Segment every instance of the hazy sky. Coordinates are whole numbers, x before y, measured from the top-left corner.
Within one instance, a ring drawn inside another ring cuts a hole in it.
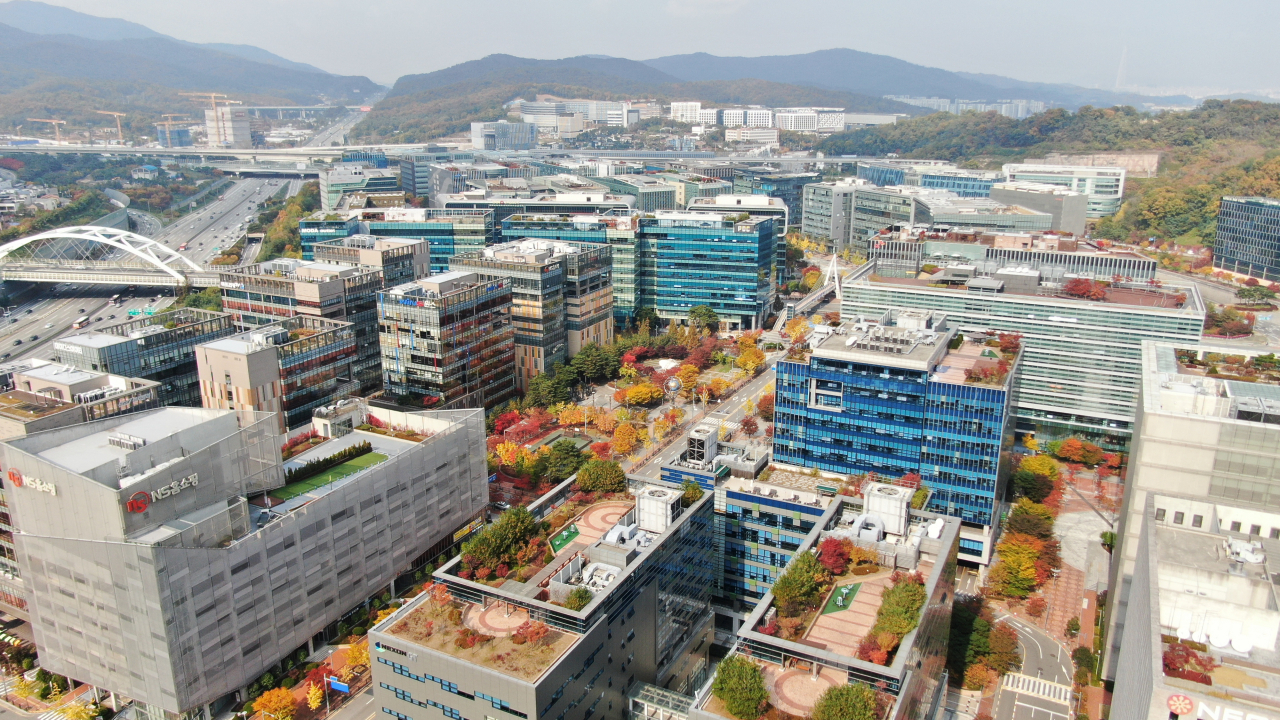
[[[387,85],[403,74],[430,71],[498,52],[540,59],[599,53],[637,59],[702,51],[720,55],[775,55],[842,47],[895,56],[912,62],[952,70],[1000,74],[1021,79],[1109,88],[1114,87],[1123,52],[1125,56],[1123,86],[1180,90],[1280,90],[1280,51],[1273,37],[1280,24],[1280,0],[785,0],[358,0],[44,0],[91,14],[124,18],[191,42],[244,42],[336,73],[365,75]]]

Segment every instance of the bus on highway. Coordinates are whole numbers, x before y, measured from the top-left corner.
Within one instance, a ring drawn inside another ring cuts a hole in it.
[[[183,252],[187,250],[188,244],[184,243],[179,246],[178,250],[179,252]]]
[[[83,316],[78,319],[72,326],[73,329],[80,329],[86,327],[90,322],[90,318],[87,316]]]
[[[109,299],[109,303],[115,305],[120,305],[120,294],[115,294]]]

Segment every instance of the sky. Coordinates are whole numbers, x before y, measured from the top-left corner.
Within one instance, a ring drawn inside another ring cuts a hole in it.
[[[594,54],[642,59],[695,52],[747,56],[794,54],[841,47],[892,56],[931,67],[1110,89],[1120,86],[1131,90],[1204,93],[1280,90],[1280,45],[1272,39],[1280,21],[1278,0],[882,0],[454,0],[111,0],[44,0],[90,14],[127,19],[186,41],[247,43],[340,74],[363,75],[387,85],[403,74],[428,72],[497,52],[542,59]]]

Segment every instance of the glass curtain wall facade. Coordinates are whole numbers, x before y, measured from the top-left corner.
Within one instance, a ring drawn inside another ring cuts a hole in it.
[[[276,347],[281,383],[281,405],[288,428],[292,430],[311,423],[314,409],[346,397],[359,390],[359,384],[354,377],[351,365],[358,356],[354,325],[344,324],[340,327],[333,327],[334,323],[307,317],[301,317],[283,322],[282,327],[290,333],[290,341]]]
[[[199,380],[195,352],[196,346],[236,333],[231,314],[187,308],[104,327],[98,331],[59,339],[53,343],[53,361],[77,368],[151,380],[160,383],[159,393],[161,405],[197,407],[201,404]]]
[[[669,322],[687,320],[689,309],[698,305],[709,305],[730,329],[760,329],[771,307],[773,288],[770,277],[775,257],[774,219],[757,217],[736,221],[708,213],[660,213],[657,218],[640,220],[639,246],[640,262],[640,302],[642,306],[651,303],[659,318]]]
[[[802,214],[804,186],[821,180],[819,173],[780,173],[775,170],[755,169],[738,169],[733,179],[733,193],[764,195],[781,199],[785,203],[792,218],[800,218]],[[779,228],[779,234],[785,233],[785,228]]]
[[[1034,430],[1041,442],[1079,434],[1111,451],[1127,451],[1135,419],[1141,378],[1141,344],[1144,340],[1197,341],[1202,333],[1205,309],[1195,286],[1176,289],[1188,296],[1181,307],[1158,307],[1024,295],[979,293],[876,282],[869,279],[877,263],[867,263],[843,287],[842,317],[877,317],[894,308],[928,309],[945,313],[951,325],[963,333],[985,330],[1023,334],[1023,349],[1015,410],[1020,430]]]
[[[512,291],[510,280],[503,279],[474,285],[431,298],[419,283],[410,283],[378,293],[378,305],[383,379],[386,391],[397,394],[419,394],[425,396],[424,405],[436,409],[454,409],[472,407],[492,408],[516,396],[514,369],[515,332],[511,322]]]
[[[1213,263],[1215,268],[1246,275],[1270,282],[1280,282],[1280,200],[1258,197],[1224,197],[1221,202],[1217,220],[1216,241],[1213,248]]]

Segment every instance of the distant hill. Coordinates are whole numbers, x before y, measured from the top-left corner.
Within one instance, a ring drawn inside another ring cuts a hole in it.
[[[494,120],[505,116],[504,104],[518,97],[531,99],[540,94],[588,99],[613,100],[642,97],[660,100],[699,100],[712,104],[759,104],[779,107],[810,105],[845,108],[852,111],[922,114],[924,109],[845,91],[750,79],[729,81],[686,82],[634,60],[582,56],[557,60],[535,60],[505,55],[492,55],[431,73],[404,76],[397,81],[387,97],[350,133],[354,139],[394,142],[419,142],[467,129],[471,121]]]
[[[878,97],[889,95],[931,96],[991,101],[1016,97],[1051,102],[1072,109],[1086,105],[1195,104],[1189,97],[1153,97],[1091,89],[1076,86],[1021,81],[997,76],[955,72],[922,66],[892,57],[847,49],[830,49],[797,55],[750,57],[722,57],[703,53],[669,56],[643,61],[647,65],[686,81],[725,80],[752,78],[835,89]]]
[[[231,54],[261,63],[306,72],[329,74],[324,71],[306,63],[295,62],[253,46],[221,43],[200,44],[183,41],[164,35],[138,23],[115,18],[105,18],[78,12],[70,9],[31,0],[12,0],[0,4],[0,23],[34,34],[45,35],[69,35],[94,40],[106,41],[157,38]]]

